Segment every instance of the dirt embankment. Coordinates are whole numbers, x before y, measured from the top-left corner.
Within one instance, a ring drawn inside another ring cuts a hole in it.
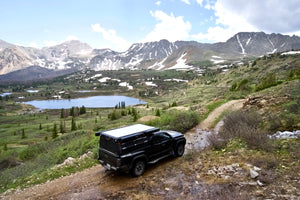
[[[169,199],[184,198],[188,195],[192,195],[197,193],[196,198],[200,194],[209,198],[210,192],[218,190],[224,186],[213,187],[206,184],[201,180],[200,173],[201,163],[196,163],[191,167],[187,158],[180,158],[163,161],[153,166],[150,166],[143,176],[136,178],[132,178],[126,173],[119,174],[108,172],[100,165],[98,165],[80,172],[35,186],[21,190],[9,191],[0,195],[0,199],[15,199],[13,200],[24,199],[125,199]],[[242,107],[243,100],[234,100],[224,104],[210,113],[207,119],[186,134],[187,142],[187,150],[206,147],[207,143],[203,138],[205,135],[201,130],[209,129],[214,120],[225,110],[235,110]],[[198,145],[190,145],[194,141],[198,141]],[[174,166],[180,165],[179,169]]]

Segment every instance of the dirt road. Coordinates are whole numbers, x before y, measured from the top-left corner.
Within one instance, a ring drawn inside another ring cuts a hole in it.
[[[202,149],[208,146],[209,144],[207,138],[207,136],[211,134],[213,130],[213,132],[218,133],[219,129],[222,125],[224,121],[220,121],[215,127],[212,127],[213,122],[214,124],[215,119],[219,117],[224,111],[232,111],[237,110],[242,108],[244,100],[242,99],[240,100],[233,100],[226,103],[217,108],[211,112],[207,118],[198,125],[192,129],[188,131],[185,135],[187,142],[186,148],[187,152],[192,151],[195,149]]]
[[[217,108],[210,113],[208,117],[197,126],[197,128],[199,128],[203,130],[208,130],[212,128],[211,126],[212,124],[215,120],[217,118],[225,111],[232,111],[241,109],[243,106],[243,104],[244,100],[242,99],[238,100],[233,100],[226,103]]]
[[[5,193],[0,195],[0,199],[12,199],[16,200],[31,199],[117,199],[126,199],[130,193],[130,199],[165,199],[165,195],[169,195],[170,199],[180,197],[185,198],[187,194],[179,189],[176,191],[170,191],[170,185],[174,185],[174,188],[179,187],[179,183],[183,185],[192,185],[188,187],[196,187],[198,191],[202,189],[204,192],[208,190],[203,190],[204,185],[200,183],[202,179],[195,180],[199,167],[197,164],[191,168],[187,161],[183,161],[184,158],[164,160],[158,164],[149,167],[143,176],[136,178],[131,178],[127,173],[118,174],[110,172],[105,172],[105,169],[100,165],[76,173],[69,176],[63,177],[38,185],[28,188]],[[243,100],[234,100],[224,104],[210,113],[207,119],[186,134],[187,142],[186,150],[190,150],[196,148],[202,148],[206,146],[205,134],[210,133],[202,130],[208,130],[215,119],[225,110],[235,110],[242,107]],[[183,169],[188,171],[180,171],[175,167],[171,166],[184,165]],[[141,193],[146,188],[147,194]]]

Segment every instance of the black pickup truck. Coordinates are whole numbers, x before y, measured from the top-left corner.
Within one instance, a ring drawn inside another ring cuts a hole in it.
[[[95,135],[100,137],[99,155],[98,158],[99,162],[108,170],[127,170],[135,177],[143,174],[148,163],[149,164],[153,164],[169,156],[174,156],[181,157],[184,153],[186,141],[185,137],[179,132],[167,130],[163,131],[154,127],[141,124],[133,125],[105,131],[96,132]]]

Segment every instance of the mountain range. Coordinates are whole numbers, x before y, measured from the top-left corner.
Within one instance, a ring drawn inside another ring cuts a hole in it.
[[[25,69],[27,76],[26,80],[34,79],[45,76],[37,73],[42,72],[50,77],[66,73],[89,68],[93,70],[145,69],[160,70],[174,69],[179,70],[188,70],[201,67],[201,63],[213,65],[221,65],[233,60],[237,61],[247,57],[256,57],[272,53],[288,51],[294,49],[300,49],[300,37],[277,34],[267,34],[263,32],[240,32],[224,42],[210,44],[193,41],[182,41],[170,42],[167,40],[161,40],[156,42],[138,43],[133,44],[126,52],[117,52],[110,49],[94,49],[87,44],[76,40],[68,41],[55,46],[39,49],[14,45],[0,39],[0,80],[20,80]]]

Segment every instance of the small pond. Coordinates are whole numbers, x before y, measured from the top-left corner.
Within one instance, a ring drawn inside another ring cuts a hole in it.
[[[0,96],[4,97],[7,96],[11,95],[13,93],[1,93]]]
[[[38,90],[27,90],[28,93],[38,93],[40,91]]]
[[[114,107],[121,102],[125,102],[125,106],[140,104],[145,104],[147,103],[143,101],[135,98],[124,96],[94,96],[90,97],[84,98],[71,99],[49,100],[35,100],[26,102],[22,102],[25,104],[29,104],[32,105],[37,108],[42,109],[62,109],[62,108],[66,109],[74,107],[80,107],[84,106],[88,108],[110,108]]]

